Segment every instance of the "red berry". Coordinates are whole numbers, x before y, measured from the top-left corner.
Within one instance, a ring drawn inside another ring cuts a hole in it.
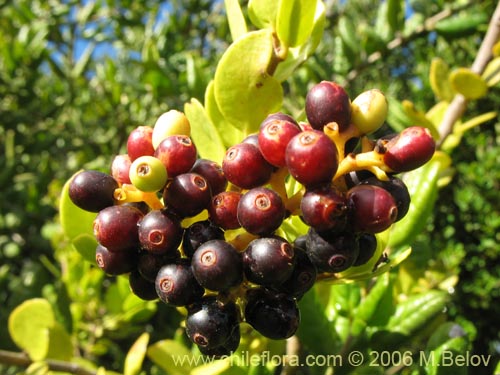
[[[118,183],[123,184],[131,184],[129,173],[131,165],[131,160],[128,154],[119,154],[121,155],[116,155],[113,159],[111,167],[111,175]]]
[[[276,120],[268,120],[261,128],[258,135],[258,141],[261,153],[266,160],[271,164],[278,167],[282,167],[286,165],[285,156],[286,148],[290,140],[301,131],[297,124],[286,120],[274,119]]]
[[[226,191],[218,194],[212,197],[211,202],[208,208],[210,219],[213,223],[224,229],[236,229],[240,227],[237,217],[237,210],[238,204],[241,198],[242,194],[238,192]]]
[[[212,195],[215,195],[223,191],[225,191],[228,184],[228,182],[220,165],[213,161],[205,159],[197,159],[194,164],[190,171],[190,172],[199,174],[205,178],[209,184],[211,189]]]
[[[165,204],[179,216],[182,217],[191,217],[196,215],[206,209],[210,203],[211,195],[210,187],[205,179],[201,175],[194,173],[185,173],[177,176],[167,184],[163,191],[163,197]]]
[[[311,88],[307,94],[306,99],[306,104],[305,109],[307,118],[313,128],[322,131],[324,126],[331,122],[335,122],[338,124],[340,131],[345,129],[350,125],[351,111],[351,104],[349,96],[343,87],[334,82],[327,81],[323,81]]]
[[[312,186],[330,182],[337,170],[338,166],[338,159],[336,146],[325,133],[315,130],[301,132],[292,138],[289,143],[286,150],[286,165],[291,175],[298,181],[306,186]]]
[[[174,135],[166,138],[159,144],[155,151],[154,156],[162,162],[166,168],[168,177],[171,178],[181,174],[186,173],[191,169],[195,162],[197,157],[197,153],[196,148],[190,137],[183,135]]]
[[[114,192],[119,186],[116,180],[108,174],[92,170],[88,170],[77,173],[70,181],[68,193],[71,200],[75,205],[84,210],[91,212],[98,212],[107,207],[114,205]]]
[[[140,244],[143,249],[154,254],[170,254],[175,255],[177,249],[181,242],[183,234],[183,230],[178,220],[171,215],[160,210],[154,210],[145,215],[138,224],[138,231]]]
[[[139,126],[133,130],[129,135],[127,142],[127,152],[132,162],[136,159],[141,156],[153,156],[154,150],[152,143],[152,138],[153,128],[148,126]]]

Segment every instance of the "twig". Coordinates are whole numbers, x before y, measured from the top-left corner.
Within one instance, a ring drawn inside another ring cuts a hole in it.
[[[472,71],[478,74],[482,74],[487,64],[492,57],[492,49],[495,43],[499,40],[500,34],[500,1],[499,1],[490,21],[488,29],[474,61],[471,67]],[[449,105],[441,123],[438,128],[440,136],[440,141],[437,143],[441,144],[452,131],[455,123],[464,114],[467,104],[467,100],[462,95],[457,94]]]
[[[286,340],[286,354],[288,358],[294,357],[299,355],[301,351],[301,345],[300,341],[297,336],[294,335]],[[292,366],[285,363],[281,371],[281,375],[292,375],[296,374],[298,369],[297,366]]]
[[[96,375],[98,372],[90,370],[84,368],[77,364],[58,360],[47,359],[43,362],[48,366],[49,370],[55,371],[59,371],[73,374],[78,375]],[[26,353],[22,353],[3,350],[0,350],[0,363],[3,364],[25,368],[30,366],[33,362]]]

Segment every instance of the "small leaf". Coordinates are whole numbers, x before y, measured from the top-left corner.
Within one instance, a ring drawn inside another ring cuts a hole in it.
[[[11,337],[15,344],[23,350],[26,351],[32,360],[36,361],[45,359],[49,349],[49,329],[54,326],[55,322],[54,314],[51,305],[47,300],[40,298],[27,300],[16,307],[11,313],[8,320],[8,329]]]
[[[337,29],[341,38],[344,43],[351,51],[353,55],[358,55],[360,50],[361,44],[357,37],[356,27],[351,19],[347,16],[340,17],[338,22]]]
[[[124,368],[124,375],[137,375],[141,372],[142,364],[146,355],[148,345],[150,336],[145,332],[136,340],[129,350],[125,359]]]
[[[238,0],[224,0],[226,11],[228,21],[231,34],[232,40],[235,41],[248,32],[245,20]]]
[[[201,361],[197,361],[195,356],[189,349],[177,342],[172,340],[167,339],[155,343],[147,348],[147,354],[148,358],[170,375],[185,375],[189,374],[193,368],[202,363]]]
[[[95,263],[96,255],[97,240],[96,240],[94,235],[90,235],[87,233],[83,233],[75,237],[74,237],[71,243],[74,249],[86,260],[92,263]]]
[[[429,77],[430,84],[433,91],[437,99],[450,102],[454,98],[454,93],[449,80],[449,70],[448,66],[442,59],[438,58],[434,58],[431,62]]]
[[[438,139],[439,135],[438,131],[435,125],[428,119],[423,111],[421,111],[415,107],[414,103],[408,100],[404,100],[402,103],[404,109],[407,115],[412,119],[413,125],[421,126],[429,129],[434,139]]]
[[[451,73],[449,78],[451,85],[455,91],[463,95],[466,99],[473,100],[478,99],[486,95],[488,90],[488,86],[485,80],[481,76],[467,68],[457,68]]]
[[[399,31],[401,27],[404,23],[403,11],[404,7],[404,0],[387,0],[387,21],[391,29],[392,33]]]
[[[48,329],[49,341],[49,349],[46,358],[47,358],[65,361],[70,361],[74,354],[73,349],[73,345],[71,340],[71,336],[67,333],[63,326],[56,322],[53,326]]]
[[[499,83],[500,81],[500,57],[496,57],[488,63],[482,75],[482,78],[486,81],[488,86],[492,87]]]
[[[258,28],[270,28],[274,29],[278,9],[279,1],[259,0],[250,0],[248,4],[248,14],[251,22]]]
[[[459,38],[476,32],[479,26],[488,22],[489,18],[485,12],[463,12],[451,17],[445,18],[437,22],[435,26],[437,33],[447,38]]]
[[[313,27],[317,4],[317,0],[280,0],[276,23],[276,30],[279,40],[287,47],[294,47],[299,46],[305,43],[311,34]]]
[[[205,158],[221,164],[226,149],[219,134],[219,132],[208,117],[206,112],[201,103],[197,99],[193,98],[190,102],[184,104],[184,111],[188,119],[191,126],[191,136],[197,146],[197,150],[201,158]]]
[[[232,44],[226,51],[220,60],[215,73],[214,88],[215,98],[218,106],[225,119],[241,130],[246,135],[257,131],[263,119],[270,113],[278,111],[282,107],[283,95],[283,90],[279,82],[267,72],[273,55],[273,36],[271,30],[264,29],[259,31],[250,32]]]
[[[435,126],[437,128],[442,121],[443,118],[449,105],[449,102],[443,100],[435,104],[425,115],[426,118],[432,122]]]
[[[84,233],[88,234],[93,236],[93,222],[97,214],[83,210],[75,205],[71,200],[69,196],[69,187],[71,179],[76,175],[75,173],[65,184],[62,191],[59,206],[59,217],[64,234],[71,240]]]

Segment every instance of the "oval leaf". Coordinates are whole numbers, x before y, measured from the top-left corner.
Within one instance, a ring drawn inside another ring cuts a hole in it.
[[[450,101],[453,99],[454,93],[448,78],[449,74],[449,70],[448,66],[442,59],[438,58],[434,58],[431,62],[429,77],[431,87],[437,99],[446,101]]]
[[[166,339],[155,343],[148,348],[147,353],[148,358],[161,368],[167,373],[173,375],[182,375],[189,374],[190,372],[197,364],[188,348],[173,340]]]
[[[141,372],[142,364],[146,355],[148,343],[150,338],[149,334],[145,332],[136,340],[129,350],[125,359],[124,368],[124,375],[136,375]]]
[[[247,29],[245,20],[238,0],[224,0],[226,12],[230,30],[233,41],[237,40],[242,36],[247,33]]]
[[[218,106],[225,119],[243,131],[245,135],[257,131],[263,119],[270,113],[278,111],[281,107],[283,99],[283,91],[280,83],[267,72],[273,53],[273,41],[272,30],[262,30],[248,33],[230,46],[223,55],[219,63],[215,74],[214,87],[215,98]]]
[[[466,99],[473,100],[478,99],[486,95],[488,90],[488,86],[485,80],[481,76],[467,68],[459,68],[450,73],[450,82],[455,91],[463,95]]]
[[[309,37],[313,29],[317,3],[317,0],[280,0],[276,23],[277,35],[281,42],[287,47],[294,47],[299,46],[305,43]]]
[[[490,87],[494,86],[500,82],[500,57],[496,57],[488,63],[482,75],[482,78],[486,81],[488,86]]]
[[[90,235],[86,233],[82,233],[74,238],[71,243],[75,250],[86,260],[92,263],[95,263],[96,252],[96,248],[98,244],[96,239],[94,235]]]
[[[248,4],[248,14],[251,22],[258,28],[274,28],[274,24],[275,25],[279,1],[259,0],[250,0]]]

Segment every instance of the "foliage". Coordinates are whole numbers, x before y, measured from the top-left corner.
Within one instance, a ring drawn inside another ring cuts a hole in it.
[[[24,350],[32,361],[66,360],[101,374],[124,370],[125,374],[200,373],[273,373],[282,369],[270,360],[265,367],[248,366],[243,355],[285,354],[285,343],[268,340],[248,330],[235,358],[203,364],[199,352],[190,347],[182,330],[182,311],[139,299],[130,293],[126,279],[106,277],[75,250],[94,246],[89,236],[77,235],[91,218],[79,220],[74,233],[66,225],[64,234],[55,216],[64,182],[81,166],[107,170],[112,156],[123,149],[127,132],[138,124],[149,124],[168,108],[184,109],[193,126],[193,137],[203,155],[220,160],[225,148],[255,130],[267,113],[283,108],[302,120],[305,94],[309,86],[327,78],[343,83],[352,96],[375,86],[387,94],[390,104],[388,123],[380,132],[399,130],[415,122],[433,129],[436,135],[445,109],[457,90],[474,99],[453,133],[442,146],[443,153],[430,164],[404,177],[415,195],[413,214],[395,227],[389,240],[392,260],[411,244],[414,251],[401,266],[372,280],[316,287],[301,300],[302,322],[298,335],[303,353],[317,355],[338,354],[335,373],[354,371],[346,365],[349,354],[357,350],[368,360],[374,351],[401,354],[379,367],[361,366],[356,372],[393,371],[406,366],[405,373],[441,373],[444,369],[417,360],[445,352],[493,354],[489,372],[498,356],[498,323],[498,199],[498,124],[494,128],[491,108],[498,108],[496,81],[471,74],[466,68],[472,64],[495,2],[409,1],[412,11],[405,10],[404,1],[317,1],[287,1],[273,2],[253,0],[241,9],[236,1],[193,0],[160,5],[156,2],[107,1],[103,2],[65,2],[19,1],[14,4],[0,4],[0,39],[5,48],[0,49],[0,136],[4,157],[0,159],[4,198],[0,204],[0,295],[6,303],[0,308],[0,349]],[[25,373],[43,373],[43,364],[34,362]],[[192,361],[181,366],[173,361],[185,353]],[[311,366],[308,373],[323,373],[329,366]],[[435,15],[443,16],[428,28],[421,29],[424,20],[435,20]],[[17,367],[0,367],[5,374],[17,373]],[[78,214],[69,208],[74,223]],[[270,30],[275,29],[279,45]]]

